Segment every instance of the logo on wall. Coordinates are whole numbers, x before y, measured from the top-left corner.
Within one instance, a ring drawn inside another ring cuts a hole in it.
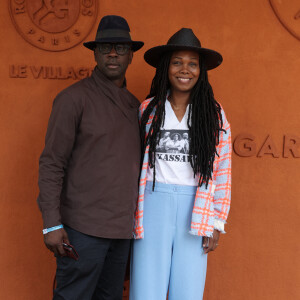
[[[97,0],[9,0],[9,9],[12,20],[17,30],[22,37],[32,45],[44,50],[51,51],[61,51],[69,49],[80,43],[90,32],[96,19],[97,13]]]
[[[279,20],[286,29],[295,37],[300,40],[300,1],[298,0],[269,0],[272,7],[275,13]]]

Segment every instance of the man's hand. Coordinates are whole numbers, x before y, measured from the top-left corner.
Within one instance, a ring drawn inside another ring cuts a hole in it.
[[[203,245],[204,253],[206,254],[211,251],[214,251],[218,245],[219,235],[220,237],[220,231],[219,231],[215,229],[214,228],[213,235],[211,238],[205,237],[203,237]]]
[[[62,243],[64,242],[68,244],[70,244],[66,231],[62,228],[61,229],[53,231],[50,232],[44,235],[44,242],[47,248],[55,254],[55,256],[66,256],[65,250],[63,248]]]

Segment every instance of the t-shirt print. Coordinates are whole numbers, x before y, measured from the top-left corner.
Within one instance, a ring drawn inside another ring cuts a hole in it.
[[[166,161],[183,162],[189,162],[189,153],[190,143],[189,134],[189,130],[184,130],[176,129],[178,130],[171,129],[173,130],[161,130],[161,137],[157,145],[156,151],[157,155],[157,159]]]
[[[186,112],[182,120],[179,122],[168,100],[166,100],[165,107],[165,118],[164,123],[160,129],[160,137],[157,142],[156,149],[156,157],[155,161],[156,175],[155,180],[160,183],[180,185],[197,186],[199,178],[195,176],[190,162],[191,161],[190,148],[190,138],[191,138],[187,121],[188,121],[188,117],[189,107],[187,107]],[[147,181],[153,181],[153,169],[148,166],[147,173]]]

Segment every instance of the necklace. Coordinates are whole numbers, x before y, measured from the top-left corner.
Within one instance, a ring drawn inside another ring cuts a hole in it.
[[[170,96],[169,95],[168,99],[171,105],[171,107],[174,108],[172,109],[177,111],[180,110],[186,110],[186,105],[178,106],[174,105],[172,102],[172,100]]]
[[[176,107],[171,101],[170,103],[171,105],[174,110],[180,110],[182,108]]]

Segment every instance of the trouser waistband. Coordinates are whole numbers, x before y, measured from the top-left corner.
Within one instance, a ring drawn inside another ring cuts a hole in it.
[[[195,194],[197,190],[197,186],[178,185],[174,184],[168,184],[157,182],[155,182],[155,187],[154,192],[176,193],[181,194],[186,194],[191,195]],[[146,190],[150,192],[152,191],[153,183],[152,181],[147,181],[146,184]]]

